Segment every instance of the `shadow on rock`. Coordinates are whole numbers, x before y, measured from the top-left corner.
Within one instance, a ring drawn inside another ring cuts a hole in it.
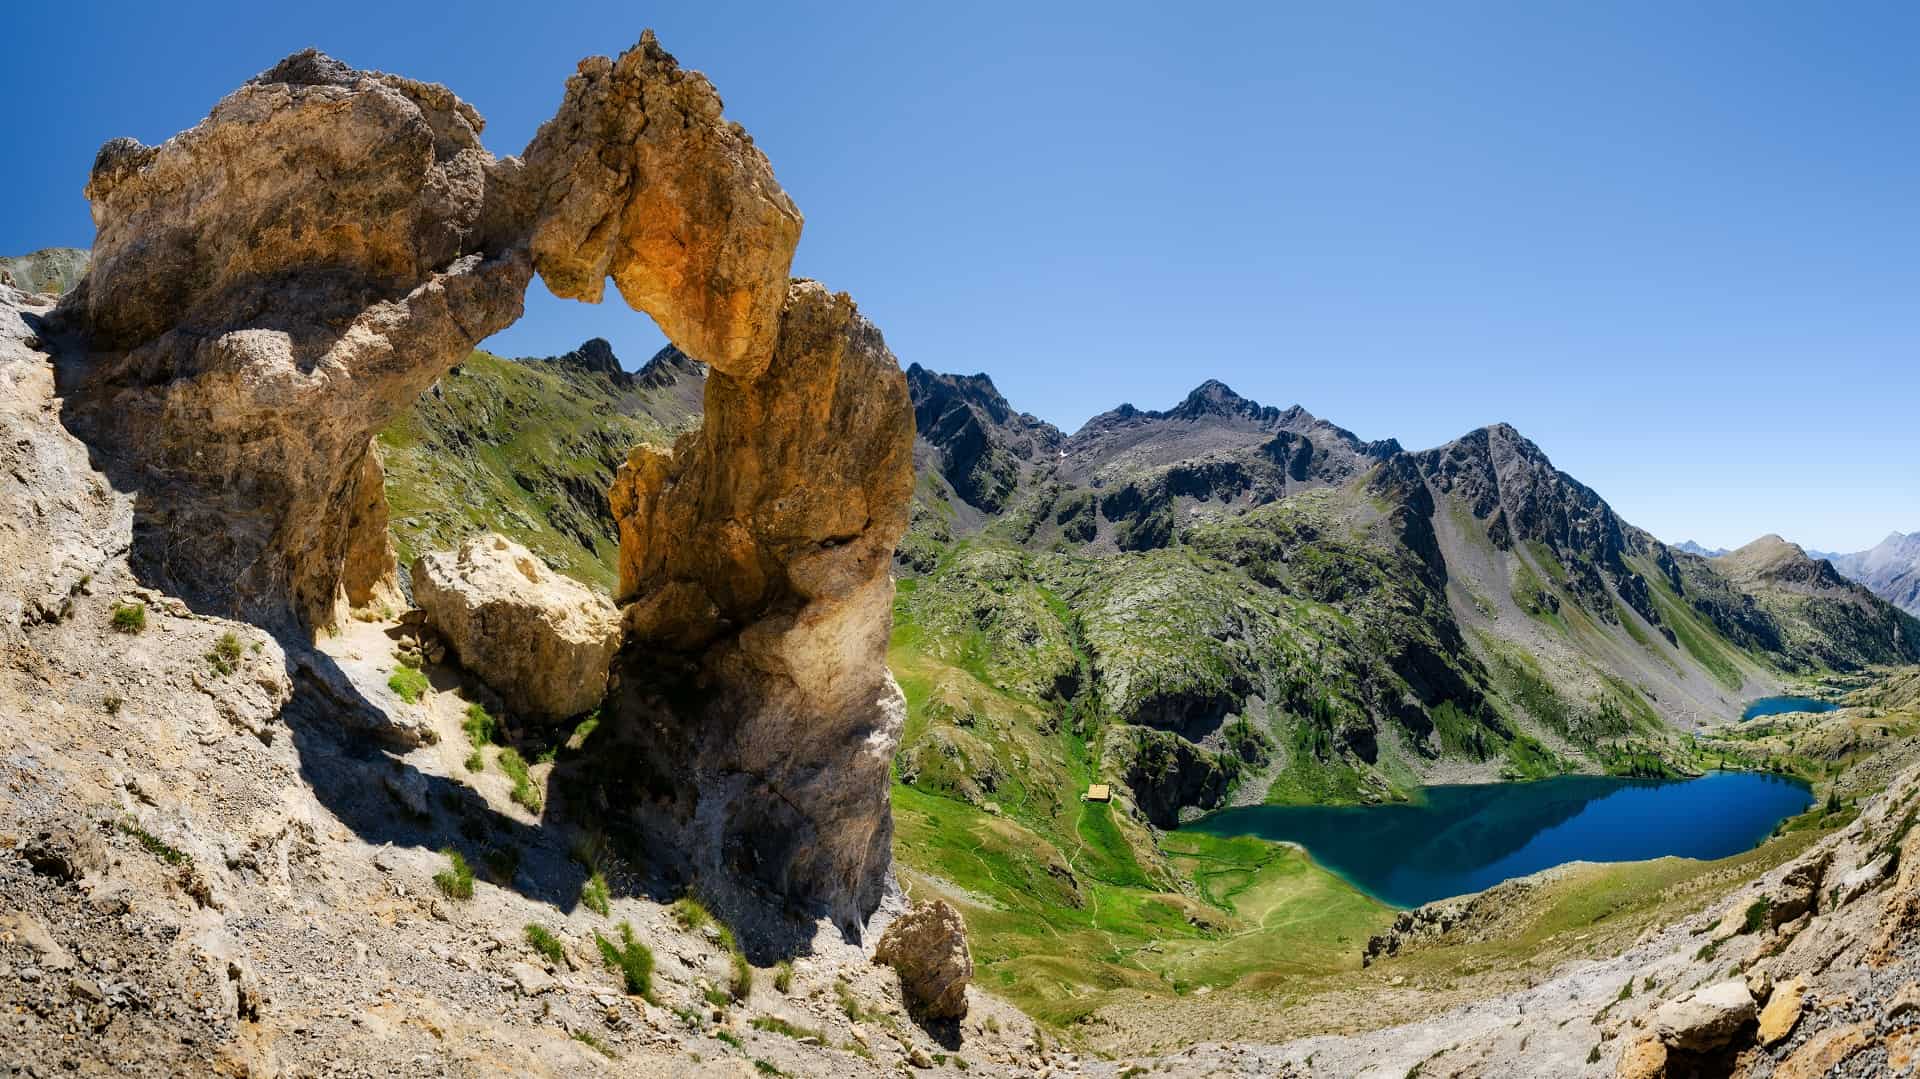
[[[541,823],[528,823],[493,808],[476,790],[449,777],[423,772],[403,758],[384,713],[363,697],[329,656],[291,642],[287,646],[294,694],[281,713],[298,754],[301,775],[321,803],[361,839],[371,844],[458,850],[487,880],[570,913],[579,902],[589,870],[570,858],[558,840],[566,833],[553,822],[551,806]]]

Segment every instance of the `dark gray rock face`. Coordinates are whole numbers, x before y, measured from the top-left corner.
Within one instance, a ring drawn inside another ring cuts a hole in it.
[[[1450,495],[1467,505],[1475,517],[1487,522],[1490,538],[1503,550],[1528,541],[1544,544],[1568,570],[1570,587],[1591,613],[1605,621],[1617,622],[1608,586],[1655,627],[1662,622],[1647,593],[1646,583],[1624,564],[1625,555],[1651,550],[1650,538],[1627,527],[1597,493],[1555,468],[1540,448],[1507,424],[1498,424],[1472,432],[1450,444],[1415,455],[1417,465],[1437,493]]]
[[[968,376],[935,374],[915,364],[906,370],[913,403],[918,437],[938,457],[937,469],[967,503],[989,513],[1001,510],[1023,477],[1034,468],[1051,462],[1063,437],[1057,429],[1028,415],[1015,413],[985,373]]]

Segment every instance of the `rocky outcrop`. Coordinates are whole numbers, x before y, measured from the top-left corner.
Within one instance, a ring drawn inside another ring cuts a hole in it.
[[[1661,1005],[1654,1011],[1651,1022],[1654,1034],[1667,1048],[1697,1052],[1717,1048],[1732,1040],[1741,1028],[1754,1020],[1756,1013],[1754,1000],[1744,981],[1728,980],[1711,985]]]
[[[906,370],[914,407],[917,435],[938,460],[937,468],[962,500],[988,513],[1001,511],[1027,471],[1056,457],[1063,437],[1058,429],[1027,414],[1016,413],[985,373],[970,376],[938,374],[915,364]]]
[[[716,363],[708,382],[704,424],[666,452],[644,446],[632,454],[610,495],[621,535],[620,589],[637,664],[658,664],[661,653],[688,658],[701,702],[659,719],[654,755],[690,763],[656,789],[665,825],[684,831],[698,870],[720,878],[751,879],[786,895],[819,901],[850,932],[878,903],[891,853],[886,772],[904,720],[904,701],[884,665],[891,610],[890,556],[905,527],[911,484],[912,419],[904,378],[879,333],[844,296],[805,280],[790,286],[771,363],[759,378],[740,377]],[[649,697],[652,679],[636,677],[624,681],[623,717],[661,716],[662,703]]]
[[[887,927],[874,954],[874,962],[892,966],[899,975],[905,999],[919,1018],[936,1021],[958,1021],[966,1016],[968,1009],[966,991],[974,969],[967,945],[964,922],[957,911],[944,900],[917,903]]]
[[[532,266],[503,217],[495,162],[479,142],[480,116],[443,88],[395,76],[356,71],[311,50],[289,58],[222,100],[202,123],[154,148],[120,138],[101,148],[86,189],[97,228],[92,269],[61,306],[62,322],[83,331],[86,356],[69,356],[61,374],[75,390],[75,430],[109,458],[109,472],[141,492],[135,559],[141,572],[203,606],[260,621],[331,625],[344,603],[356,502],[364,502],[370,436],[482,338],[516,319]]]
[[[154,148],[119,138],[102,147],[87,188],[97,228],[92,270],[61,306],[61,324],[78,336],[62,371],[76,398],[74,428],[109,457],[116,479],[143,492],[136,559],[145,574],[211,609],[314,628],[336,624],[369,554],[351,549],[370,437],[482,339],[518,318],[525,288],[536,266],[557,294],[597,301],[608,275],[688,353],[752,379],[767,361],[801,219],[744,131],[721,116],[721,101],[702,75],[684,71],[649,36],[618,60],[590,58],[570,81],[563,105],[519,159],[496,160],[480,143],[481,117],[442,86],[352,68],[312,50],[290,57],[220,102],[202,123]]]
[[[583,60],[558,111],[517,159],[496,160],[479,144],[480,116],[443,87],[351,68],[312,50],[289,58],[224,99],[204,122],[155,148],[122,138],[102,147],[87,188],[98,229],[91,273],[61,306],[78,430],[138,492],[137,568],[204,606],[309,630],[336,624],[350,599],[375,596],[390,561],[362,532],[383,518],[368,439],[487,336],[515,319],[533,271],[559,295],[597,302],[607,278],[690,359],[709,365],[703,425],[670,454],[637,452],[612,496],[621,534],[621,589],[635,654],[699,674],[699,706],[635,705],[629,725],[666,724],[676,736],[645,741],[644,765],[672,778],[668,817],[695,867],[824,907],[851,934],[878,903],[891,853],[887,770],[905,706],[884,665],[891,606],[890,555],[906,524],[913,419],[899,365],[847,296],[787,277],[802,218],[704,76],[680,68],[649,34],[620,58]],[[601,630],[561,631],[543,597],[484,598],[511,590],[442,587],[466,573],[423,560],[416,588],[463,658],[524,709],[555,715],[592,704]]]
[[[1126,758],[1122,773],[1141,813],[1158,828],[1177,828],[1182,808],[1193,807],[1203,810],[1215,808],[1224,800],[1237,773],[1237,761],[1225,755],[1215,754],[1171,732],[1135,727],[1131,746],[1119,753]]]
[[[584,586],[551,570],[527,549],[499,535],[483,535],[464,542],[457,551],[424,555],[412,565],[413,594],[429,625],[444,638],[462,664],[499,693],[511,711],[547,720],[571,717],[595,708],[605,695],[610,664],[619,643],[619,615],[610,603]]]
[[[721,99],[703,75],[681,69],[648,32],[639,44],[614,61],[600,56],[581,61],[555,117],[540,129],[524,155],[535,213],[529,244],[543,280],[556,295],[598,303],[609,275],[630,307],[649,313],[680,350],[738,378],[753,380],[772,356],[791,258],[801,232],[802,216],[774,178],[770,164],[741,126],[723,119]]]

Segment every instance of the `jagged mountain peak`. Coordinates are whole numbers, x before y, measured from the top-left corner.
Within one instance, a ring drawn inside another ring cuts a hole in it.
[[[690,378],[704,378],[707,366],[673,346],[669,345],[659,350],[639,371],[634,373],[633,380],[643,387],[658,388],[669,386]]]
[[[970,375],[935,372],[915,362],[907,370],[909,389],[916,401],[957,398],[984,410],[994,423],[1003,423],[1017,416],[1034,423],[1040,422],[1015,411],[988,374],[981,372]]]
[[[595,337],[589,339],[573,350],[558,356],[548,357],[536,362],[547,362],[570,366],[592,373],[602,374],[621,382],[630,377],[621,364],[610,342],[603,338]]]

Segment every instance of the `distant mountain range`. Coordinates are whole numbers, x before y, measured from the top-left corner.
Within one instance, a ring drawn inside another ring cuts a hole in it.
[[[1265,407],[1210,379],[1164,412],[1121,404],[1069,434],[1010,405],[986,374],[954,375],[907,368],[918,430],[913,521],[896,557],[902,577],[893,664],[916,710],[898,760],[903,779],[1045,826],[1020,806],[1082,773],[1116,777],[1148,818],[1164,823],[1227,800],[1368,801],[1402,797],[1424,781],[1646,768],[1677,748],[1674,730],[1729,718],[1797,673],[1920,660],[1920,624],[1775,536],[1710,560],[1635,529],[1510,425],[1493,425],[1424,452],[1361,438],[1300,408]],[[632,445],[663,442],[698,421],[705,372],[670,348],[633,374],[598,340],[558,358],[516,361],[476,352],[382,436],[396,542],[404,558],[487,528],[505,530],[566,572],[608,589],[618,541],[603,493]]]
[[[1905,534],[1893,532],[1879,544],[1866,551],[1845,554],[1809,552],[1812,557],[1827,559],[1842,574],[1866,586],[1876,594],[1911,614],[1920,615],[1920,532]]]

